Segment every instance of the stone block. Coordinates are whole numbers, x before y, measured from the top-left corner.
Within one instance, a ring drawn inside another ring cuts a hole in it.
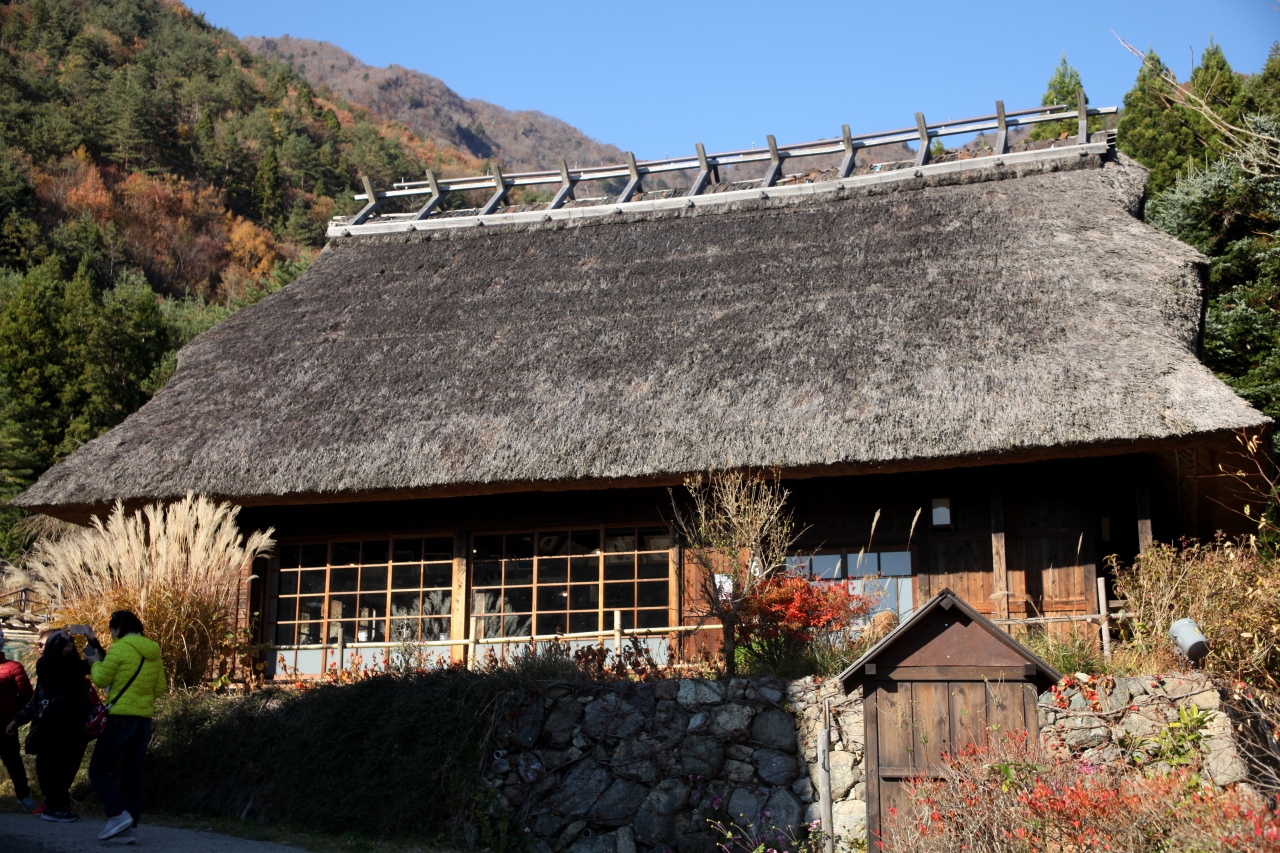
[[[632,828],[628,826],[624,826],[615,831],[616,847],[616,853],[637,853],[634,834]]]
[[[653,684],[655,696],[659,701],[666,700],[675,700],[677,696],[679,685],[678,680],[674,679],[664,679]]]
[[[699,711],[690,718],[686,730],[689,734],[699,733],[707,731],[710,727],[712,719],[710,713],[705,711]]]
[[[817,799],[816,788],[808,778],[801,778],[793,784],[791,790],[802,803],[810,803]]]
[[[1110,741],[1110,728],[1094,718],[1077,718],[1072,726],[1066,729],[1063,736],[1063,740],[1066,746],[1074,752],[1085,750],[1100,746]]]
[[[623,740],[613,754],[612,761],[614,772],[621,777],[641,782],[652,783],[656,781],[657,772],[653,754],[653,746],[651,741],[643,740]]]
[[[544,776],[546,771],[542,760],[535,751],[523,752],[515,758],[516,771],[522,781],[531,784],[537,782]]]
[[[865,802],[867,793],[865,781],[860,781],[853,786],[845,799],[850,800],[859,800]]]
[[[649,788],[636,782],[625,779],[616,779],[599,798],[588,814],[590,820],[612,827],[620,826],[630,823],[649,794]]]
[[[755,780],[755,768],[749,763],[737,760],[730,759],[725,762],[723,771],[725,779],[732,784],[748,784]]]
[[[1218,711],[1221,706],[1221,697],[1217,689],[1213,688],[1196,694],[1190,697],[1189,701],[1198,708],[1205,711]]]
[[[730,758],[740,761],[750,761],[754,753],[755,749],[749,745],[735,743],[726,745],[726,755]]]
[[[610,771],[597,762],[589,758],[584,760],[569,771],[560,787],[547,801],[547,808],[566,817],[581,817],[586,815],[612,781]]]
[[[680,679],[677,697],[677,701],[682,705],[688,707],[707,704],[719,704],[725,700],[725,685],[717,682],[700,679]]]
[[[780,709],[770,709],[757,714],[752,721],[751,732],[752,740],[764,746],[794,753],[797,747],[795,721],[790,715]]]
[[[739,787],[734,789],[730,795],[726,805],[728,821],[744,828],[751,826],[759,827],[761,807],[759,799],[754,792],[746,788]]]
[[[692,736],[685,739],[681,751],[681,769],[683,774],[711,778],[721,770],[725,759],[723,744],[712,736]]]
[[[728,684],[727,691],[727,698],[730,700],[742,700],[746,697],[747,684],[746,680],[741,678],[731,678]]]
[[[667,779],[658,783],[649,793],[637,814],[634,826],[637,840],[644,845],[671,845],[687,825],[680,827],[678,816],[687,804],[690,791],[688,785],[678,779]]]
[[[674,846],[677,853],[719,853],[715,837],[709,832],[691,832],[680,836],[676,841]]]
[[[512,732],[511,739],[516,743],[528,749],[535,746],[542,732],[544,720],[545,709],[543,703],[539,697],[535,697],[530,700],[518,719]]]
[[[775,828],[790,837],[798,836],[803,820],[803,807],[799,800],[789,791],[779,787],[771,793],[762,812],[762,824],[768,828]]]
[[[633,737],[645,727],[645,716],[628,702],[613,693],[608,693],[591,702],[584,710],[582,726],[584,732],[591,737],[615,737],[622,738]]]
[[[740,740],[746,737],[750,730],[751,721],[755,714],[755,709],[748,705],[730,702],[717,708],[711,718],[713,732],[719,736],[733,740]]]
[[[767,686],[760,686],[758,689],[759,694],[767,701],[778,706],[783,701],[784,695],[782,691],[776,688]]]
[[[580,838],[583,832],[587,827],[587,822],[584,820],[576,820],[571,822],[564,828],[559,837],[553,846],[557,850],[564,850]]]
[[[790,786],[800,774],[799,766],[794,757],[779,750],[766,748],[757,750],[753,757],[756,764],[756,768],[761,778],[773,785]]]
[[[616,840],[616,835],[611,832],[599,834],[594,834],[582,837],[569,846],[568,853],[617,853]]]
[[[866,805],[864,801],[854,800],[847,800],[833,803],[833,833],[836,838],[837,846],[848,849],[857,847],[850,842],[854,839],[865,839],[866,833]]]

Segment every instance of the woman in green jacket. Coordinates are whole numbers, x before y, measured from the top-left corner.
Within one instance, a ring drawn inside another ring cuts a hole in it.
[[[105,730],[98,739],[91,759],[88,773],[91,784],[101,801],[109,820],[98,839],[131,845],[136,839],[136,827],[141,814],[141,768],[150,739],[154,702],[167,688],[159,645],[143,635],[143,625],[133,612],[119,611],[112,614],[109,624],[113,642],[105,653],[90,629],[84,629],[90,641],[84,653],[91,664],[91,680],[106,691],[110,709]],[[111,778],[117,764],[121,767],[119,790]]]

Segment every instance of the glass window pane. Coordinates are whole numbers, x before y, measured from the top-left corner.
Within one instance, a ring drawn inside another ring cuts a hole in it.
[[[386,640],[385,631],[386,624],[385,620],[361,620],[357,625],[356,642],[378,642]]]
[[[788,572],[808,575],[810,571],[810,564],[808,556],[791,556],[786,558],[785,567]]]
[[[668,611],[664,609],[658,610],[642,610],[638,612],[638,627],[643,628],[657,628],[668,627],[669,616]]]
[[[420,615],[420,597],[418,592],[406,593],[391,593],[391,615],[395,617],[414,616]]]
[[[355,568],[331,569],[330,576],[330,592],[352,592],[357,590],[358,586],[359,569]]]
[[[622,627],[624,630],[635,629],[635,610],[622,610]],[[612,628],[613,622],[613,616],[608,614],[606,621],[610,628]]]
[[[668,595],[669,587],[667,581],[638,583],[638,607],[666,607],[668,603]]]
[[[422,539],[397,539],[393,541],[392,562],[419,562],[422,558]]]
[[[388,568],[384,565],[377,566],[364,566],[360,571],[360,587],[361,591],[388,590]]]
[[[356,542],[341,542],[339,543],[334,543],[332,551],[332,565],[355,565],[359,563],[360,559],[360,543]]]
[[[277,625],[275,631],[275,645],[288,646],[293,645],[295,633],[295,626],[291,624],[287,625]]]
[[[473,574],[473,585],[480,587],[501,585],[502,563],[495,561],[484,561],[474,563]]]
[[[880,552],[880,574],[887,576],[911,576],[911,555],[909,551]]]
[[[294,568],[299,566],[300,562],[300,547],[297,545],[283,545],[280,550],[280,564],[281,568]]]
[[[321,627],[322,623],[317,621],[298,624],[298,633],[296,641],[298,645],[309,645],[321,643]]]
[[[498,535],[474,536],[473,547],[473,555],[476,560],[494,560],[502,558],[502,536]]]
[[[421,620],[414,618],[394,618],[390,619],[390,640],[397,642],[413,642],[419,639],[419,629]]]
[[[639,577],[655,579],[668,577],[669,571],[669,559],[667,551],[653,554],[643,554],[638,556],[639,568]]]
[[[617,608],[630,608],[635,606],[635,583],[611,583],[605,584],[604,601],[605,610]]]
[[[850,565],[849,577],[876,576],[879,571],[879,555],[875,552],[867,552],[859,553],[850,552],[848,556]]]
[[[276,621],[290,622],[296,620],[297,608],[297,598],[281,598],[277,600],[276,615]]]
[[[586,632],[599,630],[599,615],[595,612],[588,613],[570,613],[569,618],[569,633],[575,633]]]
[[[505,557],[509,559],[531,559],[534,555],[534,536],[530,533],[510,534],[506,535],[505,552]]]
[[[532,616],[528,615],[518,615],[514,616],[504,616],[502,620],[502,628],[503,632],[502,636],[512,637],[521,636],[529,636],[532,632]]]
[[[605,555],[604,580],[627,580],[635,578],[635,558],[633,554]]]
[[[567,633],[567,618],[565,614],[561,613],[554,614],[538,614],[536,621],[536,634],[540,635],[559,634]]]
[[[571,560],[571,581],[575,583],[598,581],[600,572],[599,565],[600,557],[576,557]]]
[[[496,590],[490,591],[479,591],[473,592],[473,598],[472,609],[475,614],[486,614],[497,613],[501,611],[501,596],[500,592]]]
[[[600,533],[598,529],[576,530],[570,532],[570,553],[581,555],[598,553],[600,549]]]
[[[503,613],[527,613],[533,611],[533,587],[517,587],[515,588],[505,588],[504,593]]]
[[[567,532],[544,532],[539,535],[538,542],[538,556],[543,557],[563,556],[569,554],[569,536]]]
[[[352,621],[336,622],[332,621],[328,623],[327,638],[327,643],[337,643],[340,637],[343,642],[348,643],[356,642],[356,623]]]
[[[317,621],[323,618],[324,599],[320,597],[299,598],[299,613],[298,617],[300,621]]]
[[[452,595],[451,590],[436,590],[422,593],[422,606],[424,615],[449,615],[451,611]]]
[[[354,595],[331,595],[329,599],[329,609],[328,618],[332,620],[341,619],[354,619],[357,615],[357,606],[358,596]]]
[[[520,560],[507,560],[504,564],[504,584],[509,586],[514,585],[524,585],[533,583],[533,559],[522,559]]]
[[[435,538],[427,538],[424,542],[423,560],[428,561],[447,561],[453,559],[453,539],[446,537],[437,537]]]
[[[488,637],[499,637],[504,636],[503,631],[503,618],[500,616],[491,616],[479,620],[480,624],[481,638]]]
[[[571,610],[599,610],[599,587],[596,583],[591,585],[577,585],[569,587],[569,605]]]
[[[302,545],[300,549],[301,557],[301,566],[305,568],[316,567],[324,567],[327,563],[327,544],[310,544],[308,545]]]
[[[364,619],[386,617],[387,596],[384,592],[379,594],[361,594],[359,598],[359,618]]]
[[[398,565],[393,567],[391,576],[392,582],[391,589],[418,589],[420,585],[420,568],[415,565]]]
[[[453,567],[451,562],[443,564],[425,564],[423,570],[423,588],[451,588]]]
[[[304,571],[300,572],[300,578],[299,589],[302,594],[324,594],[326,587],[326,570],[318,570]]]
[[[298,579],[299,573],[295,571],[285,571],[280,573],[279,580],[279,594],[284,595],[289,595],[296,594],[298,590]]]
[[[606,553],[628,552],[636,550],[635,528],[617,528],[605,530],[605,545],[604,549]]]
[[[812,576],[816,578],[835,579],[841,576],[840,572],[842,559],[838,553],[833,555],[814,555],[811,559]]]
[[[568,579],[568,558],[540,558],[538,562],[538,583],[565,583]]]
[[[422,639],[425,641],[442,640],[446,640],[450,638],[450,619],[424,619],[422,623]]]
[[[665,527],[639,528],[640,551],[649,551],[668,550],[670,546],[670,531]]]
[[[539,585],[537,589],[537,608],[539,612],[554,611],[563,611],[567,609],[568,603],[568,586],[547,586]]]
[[[366,565],[370,564],[385,563],[389,561],[389,542],[385,540],[369,541],[361,543],[361,562]]]

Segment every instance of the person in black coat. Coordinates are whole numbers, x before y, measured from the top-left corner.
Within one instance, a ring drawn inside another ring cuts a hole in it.
[[[37,686],[35,695],[9,726],[15,728],[33,717],[36,721],[38,749],[36,755],[36,773],[46,800],[41,818],[46,821],[69,822],[77,820],[79,816],[70,811],[70,788],[78,771],[89,741],[86,724],[90,708],[88,689],[89,664],[81,657],[69,635],[60,631],[48,640],[36,665]]]

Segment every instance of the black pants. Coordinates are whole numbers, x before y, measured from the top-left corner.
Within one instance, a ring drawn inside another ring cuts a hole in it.
[[[70,788],[74,781],[87,747],[87,741],[82,728],[64,734],[60,733],[47,738],[42,743],[36,758],[36,771],[45,800],[46,809],[50,811],[70,810]]]
[[[8,735],[3,732],[3,726],[0,726],[0,759],[7,771],[12,781],[16,795],[20,800],[29,797],[31,792],[25,768],[21,755],[21,747],[18,734]],[[7,725],[9,721],[5,720],[2,725]]]
[[[98,739],[89,766],[88,775],[108,817],[115,817],[123,811],[129,812],[136,827],[141,815],[141,770],[147,747],[151,738],[151,719],[137,716],[110,715],[104,733]],[[117,764],[120,764],[120,784],[118,790],[111,777]]]

